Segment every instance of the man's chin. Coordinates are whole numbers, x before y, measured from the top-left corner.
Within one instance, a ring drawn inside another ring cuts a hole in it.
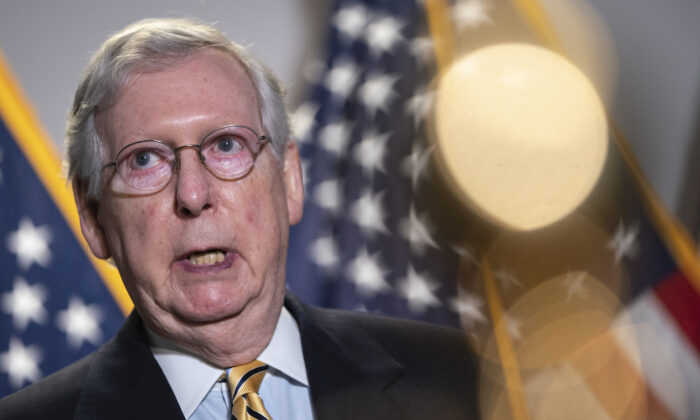
[[[245,284],[232,285],[230,281],[215,281],[206,283],[202,282],[186,285],[180,288],[180,292],[172,295],[170,303],[162,306],[166,312],[170,313],[184,323],[210,323],[222,321],[238,315],[250,304],[252,300]]]
[[[180,323],[192,326],[214,324],[230,320],[240,314],[246,306],[229,302],[221,304],[211,303],[197,305],[195,301],[193,304],[180,308],[175,309],[173,313]]]

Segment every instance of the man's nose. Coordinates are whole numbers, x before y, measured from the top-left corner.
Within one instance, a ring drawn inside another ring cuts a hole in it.
[[[200,159],[199,154],[197,149],[193,147],[187,147],[179,150],[179,166],[177,175],[176,190],[176,205],[178,214],[185,217],[194,217],[198,216],[205,210],[211,207],[210,175]]]

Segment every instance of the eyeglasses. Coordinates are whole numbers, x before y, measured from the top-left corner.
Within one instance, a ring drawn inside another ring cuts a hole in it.
[[[120,150],[114,160],[104,165],[102,169],[114,167],[121,183],[113,183],[115,192],[135,194],[144,194],[156,191],[167,183],[179,166],[179,151],[188,148],[196,149],[203,165],[216,176],[228,180],[235,180],[246,176],[252,169],[257,158],[266,143],[270,141],[266,135],[259,135],[250,127],[239,125],[229,125],[210,132],[199,144],[188,144],[174,148],[160,140],[142,140],[131,143]]]

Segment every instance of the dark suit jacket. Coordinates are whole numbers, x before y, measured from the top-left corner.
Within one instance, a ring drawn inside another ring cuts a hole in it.
[[[462,333],[458,331],[426,324],[359,313],[322,309],[306,305],[289,293],[284,303],[299,325],[315,417],[319,419],[477,419],[477,371],[476,360]],[[182,414],[171,388],[148,346],[140,317],[134,311],[115,337],[89,356],[0,401],[0,419],[183,419]]]

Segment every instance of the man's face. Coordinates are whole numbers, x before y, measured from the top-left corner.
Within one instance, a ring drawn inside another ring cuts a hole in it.
[[[216,177],[203,166],[195,149],[181,149],[179,169],[162,190],[146,195],[123,195],[110,190],[112,179],[117,176],[111,168],[104,170],[103,195],[96,213],[81,205],[81,223],[91,248],[99,257],[113,257],[137,309],[149,327],[186,348],[222,365],[254,358],[271,338],[284,298],[284,275],[289,225],[300,220],[303,197],[297,149],[292,143],[277,161],[271,147],[265,147],[248,176],[235,181],[226,181]],[[113,106],[100,112],[95,120],[105,148],[106,160],[111,160],[122,147],[138,140],[159,139],[175,147],[187,144],[198,144],[205,135],[218,128],[231,124],[247,125],[260,134],[267,134],[262,127],[255,90],[247,75],[237,62],[220,51],[210,49],[198,53],[171,69],[134,75]],[[208,262],[207,254],[218,256]]]

